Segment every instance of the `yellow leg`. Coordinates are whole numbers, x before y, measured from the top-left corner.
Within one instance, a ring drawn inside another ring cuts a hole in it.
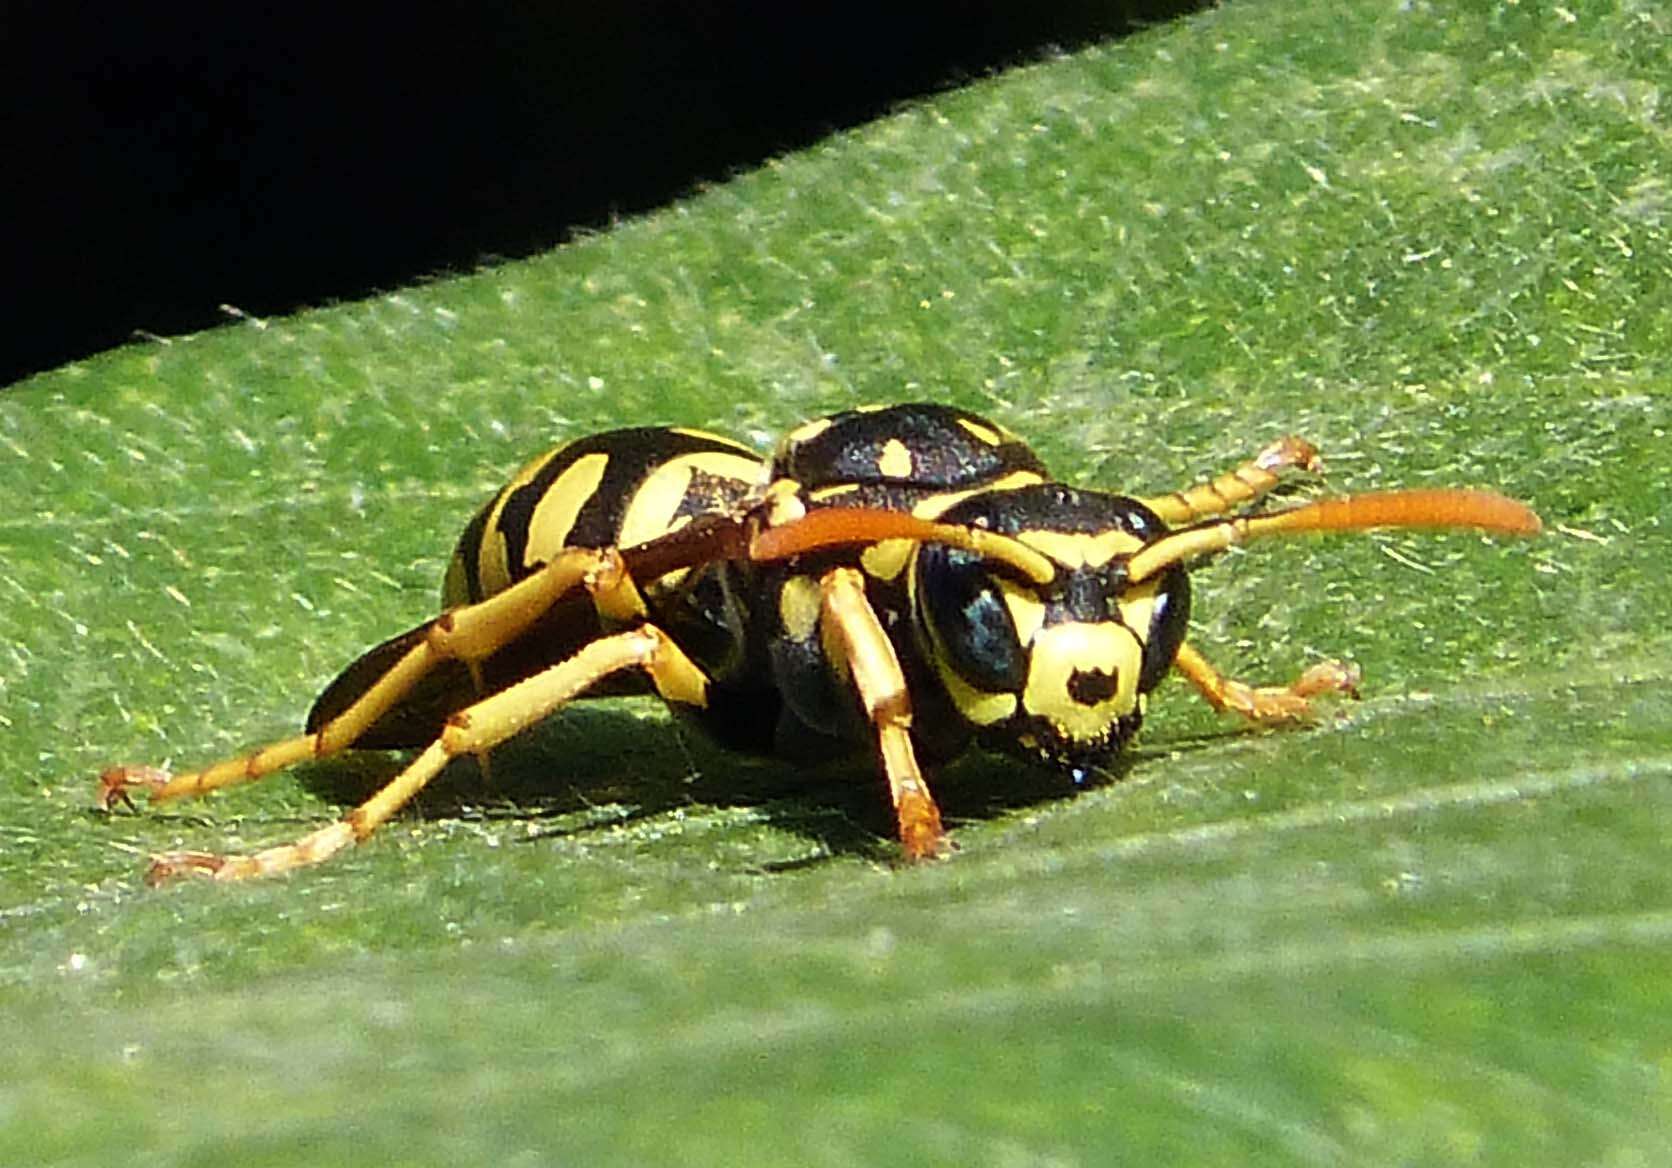
[[[852,568],[837,568],[822,578],[820,628],[827,652],[850,676],[878,737],[880,755],[897,819],[899,836],[906,855],[913,860],[937,857],[945,848],[945,839],[938,809],[916,760],[910,737],[911,713],[909,695],[897,655],[866,595],[862,573]]]
[[[1321,464],[1316,448],[1304,439],[1288,435],[1268,445],[1252,459],[1210,481],[1196,484],[1183,490],[1140,500],[1167,523],[1176,525],[1224,514],[1267,493],[1278,484],[1282,472],[1293,467],[1315,472]]]
[[[476,660],[467,660],[465,663],[471,680],[472,692],[478,700],[486,695],[486,688],[480,662]],[[475,755],[478,768],[484,785],[492,787],[491,751],[483,750]]]
[[[1306,669],[1296,681],[1287,686],[1255,687],[1225,676],[1188,644],[1181,645],[1173,667],[1194,685],[1205,699],[1217,710],[1231,710],[1254,722],[1278,722],[1305,718],[1310,712],[1310,698],[1326,693],[1340,692],[1355,696],[1360,674],[1354,665],[1336,662],[1323,662]]]
[[[100,774],[99,804],[108,811],[120,802],[131,807],[130,789],[144,788],[153,801],[198,795],[224,787],[253,781],[299,762],[328,757],[345,749],[412,690],[425,675],[446,659],[462,659],[475,672],[475,664],[516,639],[556,602],[579,586],[586,587],[601,610],[624,614],[643,613],[643,603],[615,550],[571,549],[537,573],[481,603],[452,610],[415,632],[413,645],[387,673],[319,731],[270,744],[251,753],[195,771],[172,776],[156,767],[113,767]]]
[[[184,851],[155,856],[146,879],[155,884],[185,873],[205,873],[221,881],[271,875],[322,862],[348,846],[363,841],[421,791],[455,756],[487,750],[549,715],[609,675],[633,668],[644,668],[662,697],[671,702],[700,706],[706,702],[707,679],[698,667],[659,629],[649,625],[596,640],[565,661],[461,710],[450,718],[440,737],[421,753],[403,772],[344,818],[293,842],[246,856]]]

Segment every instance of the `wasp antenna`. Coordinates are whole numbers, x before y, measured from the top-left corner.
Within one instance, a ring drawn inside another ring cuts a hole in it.
[[[930,521],[906,513],[867,508],[826,508],[757,533],[750,547],[750,557],[757,561],[770,561],[837,547],[899,539],[942,544],[974,552],[984,558],[1007,565],[1037,585],[1053,581],[1057,571],[1046,556],[1012,538],[985,529]]]
[[[1498,534],[1533,535],[1543,530],[1540,518],[1526,505],[1490,490],[1442,489],[1393,490],[1324,500],[1269,514],[1218,520],[1179,530],[1148,545],[1129,560],[1128,577],[1133,583],[1149,578],[1172,564],[1212,553],[1254,539],[1306,532],[1355,531],[1389,527],[1476,530]]]
[[[1467,529],[1514,535],[1534,535],[1542,530],[1542,521],[1528,506],[1493,491],[1457,489],[1405,489],[1371,493],[1324,500],[1249,520],[1249,537],[1279,532],[1357,530],[1385,527]]]

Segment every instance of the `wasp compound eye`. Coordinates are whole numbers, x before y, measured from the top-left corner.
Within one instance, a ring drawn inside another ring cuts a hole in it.
[[[973,688],[988,692],[1014,692],[1020,690],[1026,681],[1026,655],[1002,591],[979,556],[963,550],[931,545],[921,551],[919,593],[922,615],[946,664]]]
[[[1139,692],[1148,693],[1158,686],[1171,667],[1185,638],[1190,610],[1190,586],[1188,577],[1182,569],[1175,566],[1161,576],[1152,592],[1153,603],[1150,609],[1139,687]]]

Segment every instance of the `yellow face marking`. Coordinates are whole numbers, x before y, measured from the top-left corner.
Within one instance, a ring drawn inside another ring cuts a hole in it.
[[[823,502],[855,492],[860,489],[860,484],[854,483],[841,483],[812,490],[808,494],[808,498],[815,502]]]
[[[1152,626],[1160,583],[1159,579],[1154,579],[1127,589],[1117,600],[1120,621],[1137,636],[1140,641],[1144,640]]]
[[[1003,444],[1004,435],[995,429],[969,418],[958,418],[958,425],[976,439],[990,446],[997,447]]]
[[[1128,533],[1116,530],[1094,533],[1067,533],[1045,530],[1030,530],[1018,533],[1017,540],[1070,568],[1101,568],[1117,555],[1129,555],[1143,547],[1143,541]]]
[[[1068,741],[1094,743],[1102,740],[1119,717],[1135,711],[1142,648],[1131,631],[1116,622],[1088,623],[1066,622],[1044,628],[1034,637],[1023,704],[1028,712],[1046,719]],[[1117,686],[1111,695],[1091,706],[1075,699],[1070,687],[1076,673],[1114,674]]]
[[[1094,536],[1094,543],[1099,550],[1096,565],[1104,564],[1116,556],[1130,555],[1144,547],[1144,542],[1141,538],[1130,533],[1118,530],[1109,530]]]
[[[992,725],[1010,718],[1015,712],[1018,702],[1016,695],[1008,692],[989,693],[973,688],[952,669],[942,665],[937,671],[949,695],[962,715],[975,725],[982,726]]]
[[[888,581],[896,579],[907,564],[916,545],[913,541],[902,539],[887,539],[866,547],[861,554],[861,567],[873,578]]]
[[[794,640],[805,641],[812,638],[818,626],[821,610],[821,595],[818,583],[811,577],[798,575],[789,578],[781,589],[779,597],[779,618],[784,631]]]
[[[561,552],[580,510],[593,495],[605,472],[609,459],[605,453],[592,453],[580,457],[555,480],[541,498],[531,514],[527,544],[524,553],[524,567],[532,567],[549,562]]]
[[[882,474],[894,478],[909,478],[914,471],[914,460],[909,448],[900,439],[888,439],[878,459],[878,468]]]
[[[1042,476],[1033,471],[1016,471],[982,487],[930,496],[913,507],[912,513],[915,517],[932,520],[938,519],[944,512],[956,504],[976,493],[1003,490],[1010,490],[1043,482]]]
[[[1002,595],[1020,642],[1024,646],[1031,644],[1044,623],[1046,608],[1045,602],[1034,593],[1002,579],[1000,585]]]

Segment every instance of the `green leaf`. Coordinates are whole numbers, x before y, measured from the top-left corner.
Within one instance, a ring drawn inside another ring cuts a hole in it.
[[[0,1005],[11,1031],[0,1083],[0,1160],[9,1163],[958,1163],[1664,1163],[1672,1149],[1672,1034],[1665,982],[1672,945],[1672,613],[1669,466],[1668,17],[1653,4],[1298,5],[1253,0],[949,94],[548,256],[349,305],[121,350],[20,384],[0,399]],[[504,751],[486,794],[463,777],[361,848],[315,871],[244,887],[141,885],[144,856],[170,847],[246,848],[289,839],[339,813],[329,796],[389,774],[382,760],[327,763],[196,803],[107,818],[90,811],[94,774],[111,762],[204,762],[294,731],[316,691],[357,651],[430,613],[445,557],[469,511],[525,458],[564,438],[620,424],[680,421],[767,444],[799,419],[864,400],[952,400],[1024,432],[1065,480],[1154,493],[1224,468],[1285,431],[1319,443],[1334,491],[1431,484],[1491,485],[1536,505],[1549,529],[1532,542],[1405,534],[1258,545],[1197,574],[1195,642],[1238,675],[1276,680],[1337,654],[1364,666],[1364,699],[1299,732],[1246,734],[1169,684],[1121,783],[1077,793],[1001,760],[971,758],[936,779],[961,851],[943,865],[892,865],[882,789],[865,765],[824,777],[729,759],[642,703],[584,706]]]

